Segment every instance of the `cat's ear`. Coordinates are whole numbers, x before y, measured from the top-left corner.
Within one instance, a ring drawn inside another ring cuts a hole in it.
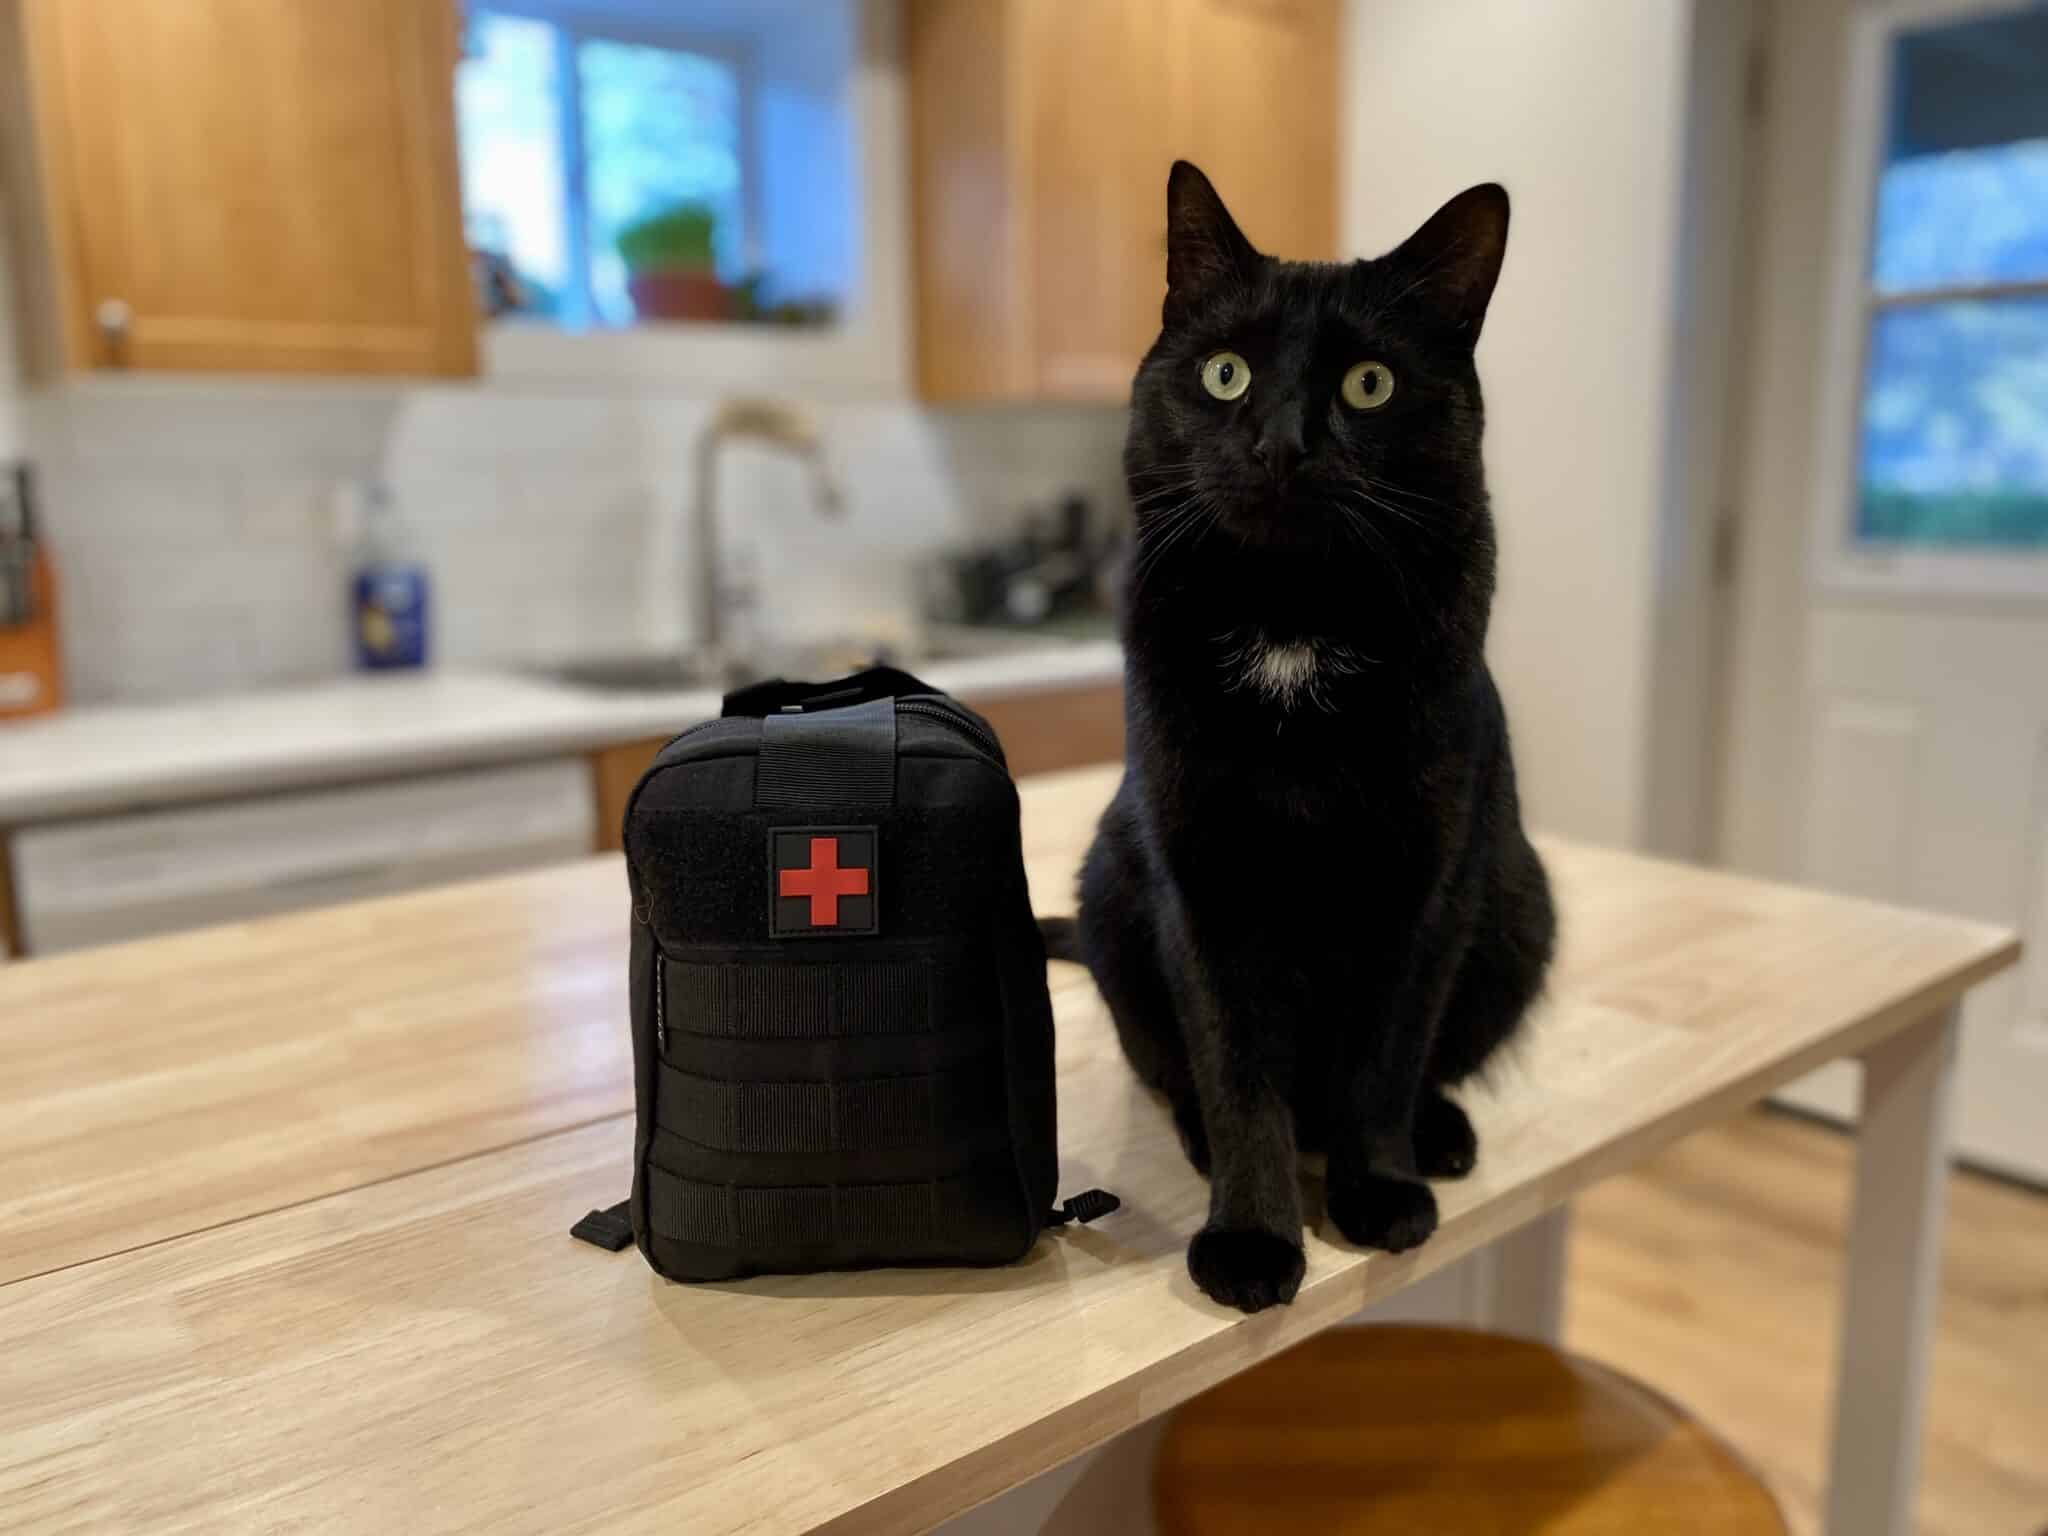
[[[1503,186],[1488,182],[1468,189],[1450,200],[1388,258],[1414,297],[1432,307],[1443,321],[1475,344],[1502,266],[1509,223],[1509,197]]]
[[[1170,170],[1167,192],[1167,293],[1163,312],[1168,325],[1199,294],[1223,284],[1244,281],[1256,268],[1260,257],[1238,228],[1207,176],[1191,163],[1177,159]]]

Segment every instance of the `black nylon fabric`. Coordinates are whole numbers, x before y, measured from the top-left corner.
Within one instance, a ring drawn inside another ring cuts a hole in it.
[[[771,684],[728,701],[727,717],[685,733],[662,751],[629,800],[623,831],[635,912],[630,983],[636,1084],[636,1166],[630,1210],[638,1247],[656,1271],[678,1281],[896,1264],[994,1264],[1016,1260],[1034,1243],[1054,1198],[1057,1175],[1050,996],[1024,878],[1014,783],[981,736],[986,722],[953,728],[949,701],[905,674],[873,672],[839,684]],[[772,933],[774,832],[873,828],[875,932],[858,936]],[[883,687],[919,697],[914,712],[874,695]]]

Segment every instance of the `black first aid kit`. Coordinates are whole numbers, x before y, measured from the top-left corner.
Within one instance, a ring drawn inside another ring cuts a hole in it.
[[[898,1264],[1000,1264],[1021,1258],[1045,1226],[1114,1210],[1114,1198],[1093,1190],[1054,1210],[1057,1164],[1052,1020],[1043,949],[1030,909],[1020,847],[1017,793],[995,732],[972,710],[903,672],[878,667],[832,684],[766,683],[727,696],[721,717],[684,731],[659,752],[629,800],[622,829],[633,903],[630,990],[637,1124],[631,1201],[578,1222],[577,1235],[611,1248],[634,1240],[654,1270],[676,1281]]]

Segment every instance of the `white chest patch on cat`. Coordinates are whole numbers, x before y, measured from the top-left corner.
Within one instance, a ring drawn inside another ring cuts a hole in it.
[[[1229,644],[1221,659],[1231,689],[1250,688],[1287,710],[1306,700],[1323,709],[1331,708],[1319,685],[1329,677],[1357,672],[1360,658],[1348,648],[1313,639],[1275,642],[1260,630],[1236,631],[1222,638]]]

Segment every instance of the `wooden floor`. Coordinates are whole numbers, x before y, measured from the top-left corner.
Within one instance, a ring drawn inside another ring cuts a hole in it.
[[[1609,1180],[1576,1202],[1566,1327],[1567,1344],[1665,1391],[1718,1429],[1768,1479],[1800,1536],[1818,1533],[1836,1322],[1838,1269],[1848,1204],[1851,1144],[1845,1136],[1788,1116],[1755,1112],[1723,1127],[1696,1134],[1631,1174]],[[1952,1179],[1919,1525],[1922,1536],[2033,1536],[2048,1530],[2048,1198],[1967,1173]]]

